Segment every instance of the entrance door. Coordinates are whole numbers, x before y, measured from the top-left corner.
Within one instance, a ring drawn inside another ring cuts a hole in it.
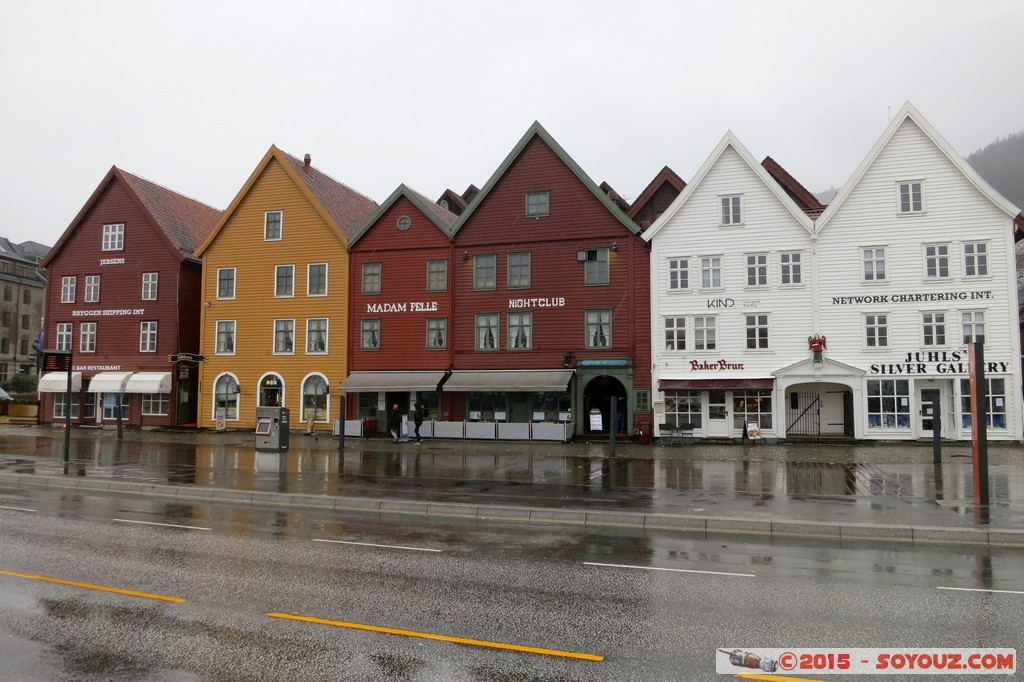
[[[706,433],[707,437],[727,437],[731,435],[731,430],[729,422],[728,405],[728,396],[726,391],[722,390],[710,390],[708,393],[708,416]]]
[[[941,433],[941,401],[942,393],[940,389],[934,388],[921,388],[919,394],[920,414],[919,435],[923,438],[932,438],[936,429]]]

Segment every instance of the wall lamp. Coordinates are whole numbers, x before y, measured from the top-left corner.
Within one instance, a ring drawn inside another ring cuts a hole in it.
[[[610,251],[613,252],[617,252],[618,250],[617,242],[613,242],[613,243],[610,247]]]
[[[463,261],[468,261],[470,257],[468,251],[464,251],[462,258]]]
[[[576,358],[572,352],[565,353],[563,360],[563,368],[567,369],[573,367],[576,361]]]

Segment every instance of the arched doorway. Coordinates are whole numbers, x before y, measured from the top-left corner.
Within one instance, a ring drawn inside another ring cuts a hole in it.
[[[629,422],[627,393],[623,384],[613,376],[603,375],[594,378],[585,386],[583,398],[583,412],[581,417],[584,421],[584,433],[608,433],[611,427],[615,427],[617,432],[624,433]],[[617,425],[610,424],[611,412],[611,400],[613,396],[617,398]],[[600,428],[595,428],[591,415],[593,410],[597,410],[601,416]]]
[[[270,373],[261,378],[259,385],[259,399],[258,406],[263,407],[279,407],[283,406],[284,392],[284,385],[280,376],[276,374]]]

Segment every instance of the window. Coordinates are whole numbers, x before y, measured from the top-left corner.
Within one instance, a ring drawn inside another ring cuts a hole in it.
[[[102,416],[103,420],[117,420],[119,396],[115,393],[103,393]],[[120,402],[120,413],[123,420],[127,421],[130,416],[130,403],[127,398]]]
[[[72,333],[72,323],[58,323],[56,326],[56,351],[71,351]]]
[[[238,406],[239,398],[239,385],[233,376],[224,374],[217,378],[214,387],[214,420],[238,420],[239,416]]]
[[[155,352],[157,345],[157,321],[145,321],[140,323],[140,344],[139,348],[140,352]]]
[[[218,321],[216,327],[216,345],[215,350],[216,354],[233,354],[235,351],[235,341],[236,321]]]
[[[429,260],[427,263],[427,291],[447,291],[447,260]]]
[[[280,240],[282,236],[283,211],[271,211],[265,213],[265,240]]]
[[[612,345],[611,314],[611,310],[586,310],[586,348],[610,348]]]
[[[713,257],[702,257],[700,261],[701,263],[701,288],[706,289],[721,288],[721,256],[715,256]]]
[[[67,276],[62,277],[61,296],[61,303],[74,303],[76,294],[76,284],[77,278],[74,276]]]
[[[865,318],[866,342],[867,348],[879,348],[888,346],[887,314],[867,314]]]
[[[635,413],[643,413],[651,411],[650,395],[650,391],[645,389],[641,389],[639,390],[635,390],[634,397]]]
[[[366,294],[381,294],[381,279],[382,275],[381,268],[381,263],[375,262],[373,263],[364,263],[362,266],[362,284],[361,293]]]
[[[865,248],[863,251],[863,270],[865,282],[876,281],[884,281],[886,277],[885,266],[885,248]]]
[[[274,322],[274,354],[294,354],[294,319],[276,319]]]
[[[379,350],[380,346],[380,319],[363,319],[361,322],[361,349],[366,350]]]
[[[701,428],[702,422],[702,403],[700,391],[665,391],[665,422],[671,426],[678,426],[682,424],[688,424],[697,429]]]
[[[30,314],[22,314],[21,319],[21,330],[28,330],[30,327]]]
[[[713,316],[705,316],[703,317],[695,317],[693,321],[694,331],[694,350],[714,350],[716,347],[716,318]]]
[[[747,422],[757,422],[761,429],[772,429],[772,409],[771,390],[747,390],[745,391],[733,391],[733,427],[739,429],[745,429]]]
[[[981,342],[985,342],[985,315],[983,311],[966,311],[961,313],[962,325],[962,339],[964,344],[976,341]]]
[[[84,302],[98,302],[100,295],[100,276],[97,275],[85,276],[85,283]]]
[[[969,242],[963,244],[964,252],[964,277],[982,277],[988,275],[987,258],[987,243],[983,242]]]
[[[0,340],[0,353],[6,354],[10,353],[10,338],[4,338]],[[6,364],[3,364],[4,368],[6,368]]]
[[[32,293],[30,289],[23,289],[23,304],[27,305],[31,304],[31,297],[32,299],[31,293]]]
[[[67,419],[67,394],[63,392],[53,394],[54,402],[53,417],[60,419]],[[71,419],[78,419],[79,415],[79,403],[80,393],[73,393],[71,403]]]
[[[328,318],[311,318],[307,320],[307,353],[314,354],[326,353],[328,346]]]
[[[29,343],[27,339],[23,339],[19,341],[20,355],[28,355],[29,349]],[[28,365],[22,365],[21,370],[22,373],[28,373],[30,366]]]
[[[925,270],[927,279],[943,279],[949,277],[949,248],[947,244],[925,245]]]
[[[290,297],[294,295],[294,265],[279,265],[275,267],[275,297]]]
[[[802,283],[802,275],[801,270],[802,256],[801,252],[783,252],[779,254],[780,260],[780,266],[781,284],[785,285]]]
[[[493,254],[483,254],[474,257],[474,289],[481,290],[496,289],[496,256]]]
[[[664,319],[665,341],[665,350],[673,350],[680,351],[686,349],[686,332],[685,317],[668,317]]]
[[[606,285],[610,282],[609,259],[609,248],[599,248],[586,250],[585,273],[585,285]]]
[[[103,226],[102,251],[118,251],[123,250],[124,238],[124,224],[109,224]]]
[[[12,313],[6,310],[2,312],[2,325],[5,327],[10,327],[12,319]]]
[[[526,192],[526,215],[532,217],[549,216],[549,191]]]
[[[313,263],[308,265],[307,272],[307,296],[324,296],[328,294],[327,281],[327,275],[328,267],[326,263]]]
[[[427,318],[426,325],[426,348],[434,350],[446,349],[447,345],[446,324],[446,318]]]
[[[233,299],[235,296],[236,268],[219,268],[217,271],[217,299]]]
[[[157,300],[158,282],[158,273],[143,273],[142,278],[142,300]]]
[[[302,390],[302,420],[307,423],[311,417],[317,422],[328,422],[327,404],[329,392],[327,381],[322,375],[317,374],[308,377],[303,383]]]
[[[689,288],[688,269],[688,259],[682,258],[669,259],[668,264],[669,286],[669,290],[681,290]]]
[[[508,288],[527,288],[531,286],[531,252],[514,252],[508,254],[507,258],[508,270]]]
[[[157,394],[142,394],[142,414],[145,416],[163,416],[169,413],[169,393],[159,393]]]
[[[867,403],[868,429],[887,429],[908,428],[910,424],[910,408],[909,381],[904,379],[897,380],[889,379],[882,380],[867,380]]]
[[[745,316],[746,332],[746,349],[768,349],[768,314],[749,314]]]
[[[919,213],[923,211],[922,188],[922,181],[898,182],[899,204],[899,213],[904,214]]]
[[[721,211],[721,224],[724,226],[742,224],[741,195],[730,195],[720,197]]]
[[[1002,378],[986,378],[987,389],[986,396],[987,427],[1005,429],[1007,425],[1007,409],[1006,380]],[[970,379],[960,379],[961,405],[961,419],[963,428],[972,428]]]
[[[376,418],[378,410],[378,395],[376,392],[372,393],[366,392],[361,392],[357,394],[358,396],[358,407],[357,416],[360,418]]]
[[[9,285],[4,285],[3,299],[5,302],[9,302],[13,300],[13,288]],[[4,270],[6,273],[6,266]]]
[[[768,282],[767,277],[767,254],[752,254],[746,256],[747,278],[747,287],[760,287],[767,286]]]
[[[499,313],[477,313],[475,316],[476,340],[476,350],[497,350],[497,339],[499,336]]]
[[[95,352],[96,348],[96,337],[97,323],[91,322],[80,324],[80,352],[87,353]]]
[[[507,320],[508,324],[508,350],[528,350],[532,348],[532,312],[509,312]]]
[[[946,344],[945,312],[922,312],[923,345],[928,346],[941,346]]]

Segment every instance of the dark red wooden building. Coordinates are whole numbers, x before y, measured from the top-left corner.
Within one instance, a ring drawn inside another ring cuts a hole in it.
[[[565,439],[575,434],[606,433],[611,429],[629,434],[640,425],[651,428],[649,253],[637,226],[610,197],[595,184],[539,123],[532,125],[455,223],[452,263],[451,373],[443,385],[441,410],[447,421],[464,424],[466,438]],[[611,424],[611,405],[614,397],[619,417]]]
[[[69,409],[74,424],[116,424],[118,401],[122,401],[123,424],[149,426],[195,424],[198,393],[196,363],[171,357],[199,352],[201,265],[192,252],[216,223],[222,212],[113,166],[42,263],[49,273],[44,344],[47,349],[72,352],[72,395],[69,406],[66,396],[67,373],[49,373],[40,377],[40,422],[63,421]]]

